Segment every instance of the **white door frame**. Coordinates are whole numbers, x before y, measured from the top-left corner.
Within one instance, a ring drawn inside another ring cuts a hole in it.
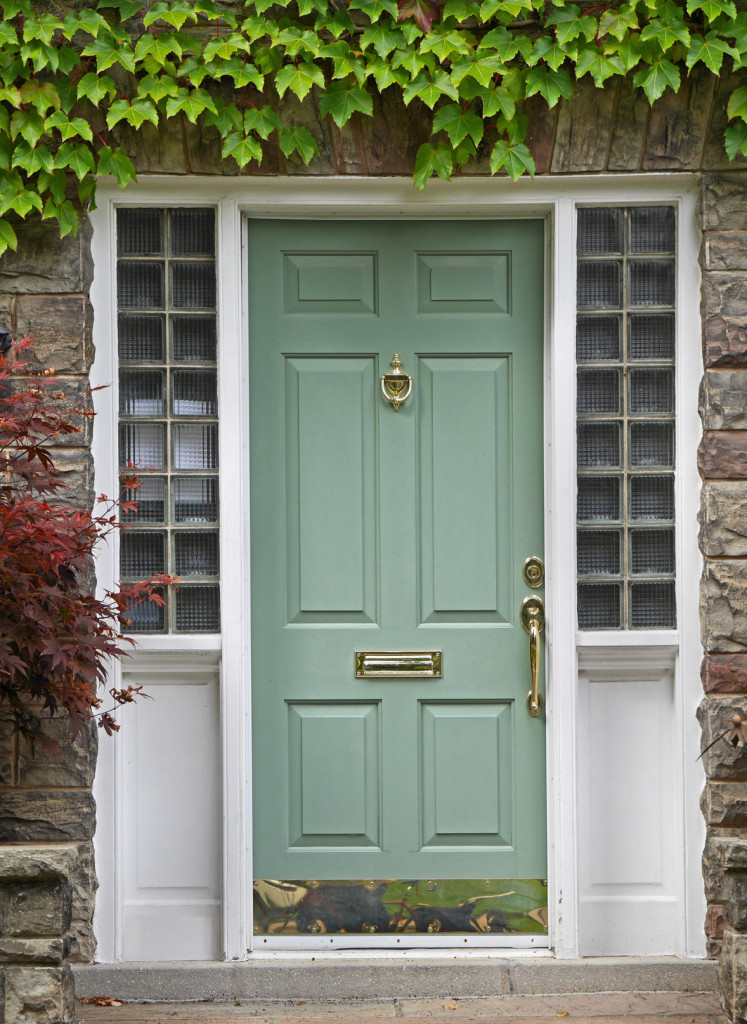
[[[547,596],[547,770],[550,945],[559,958],[579,955],[577,822],[578,655],[585,649],[651,648],[651,654],[678,651],[675,675],[677,718],[677,763],[682,773],[677,829],[684,855],[675,872],[682,918],[679,955],[702,956],[704,899],[700,865],[705,829],[697,806],[703,771],[693,757],[699,734],[694,712],[700,698],[697,582],[700,574],[696,521],[699,485],[695,459],[700,430],[697,407],[700,343],[698,237],[695,221],[697,176],[681,174],[555,177],[518,181],[461,177],[451,183],[433,181],[419,194],[408,179],[159,176],[144,178],[122,193],[110,182],[100,184],[92,220],[95,275],[91,291],[96,352],[91,385],[112,384],[94,395],[97,416],[93,442],[97,492],[116,493],[116,345],[114,228],[116,205],[213,205],[217,208],[221,491],[222,636],[209,637],[142,637],[138,647],[151,657],[200,652],[220,663],[223,810],[223,959],[246,960],[252,948],[250,649],[249,536],[248,338],[245,218],[250,217],[349,219],[383,218],[466,219],[541,217],[547,223],[545,378],[545,461]],[[679,225],[677,379],[678,629],[674,631],[575,633],[575,212],[577,205],[663,203],[676,205]],[[103,738],[94,788],[98,806],[96,853],[100,885],[95,925],[101,961],[121,960],[119,914],[124,837],[118,792],[123,768],[116,741]],[[116,576],[117,546],[115,542],[98,556],[99,587],[110,587]]]

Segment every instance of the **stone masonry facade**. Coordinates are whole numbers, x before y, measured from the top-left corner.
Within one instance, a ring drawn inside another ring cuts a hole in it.
[[[652,106],[626,82],[600,91],[583,79],[572,98],[549,112],[538,96],[528,102],[529,141],[540,175],[688,172],[701,176],[700,206],[704,375],[700,402],[704,434],[698,457],[702,476],[701,545],[704,558],[701,615],[705,659],[701,670],[705,695],[699,711],[705,745],[725,729],[734,713],[747,713],[747,345],[747,160],[730,164],[721,143],[726,122],[725,99],[734,83],[694,73],[676,96],[668,94]],[[69,962],[90,962],[94,953],[92,914],[96,886],[92,850],[95,813],[91,794],[96,748],[94,728],[75,744],[64,743],[57,758],[29,750],[13,736],[0,736],[0,973],[4,978],[6,1021],[69,1021],[72,1011]],[[37,338],[31,358],[35,368],[55,367],[73,407],[84,401],[92,356],[92,317],[88,294],[92,274],[89,225],[84,220],[77,238],[58,239],[53,227],[33,220],[22,227],[18,252],[0,259],[0,316],[16,339],[29,334]],[[702,806],[709,830],[703,865],[709,912],[705,923],[710,957],[721,957],[722,992],[732,1020],[747,1019],[747,748],[732,747],[722,738],[704,757],[706,780]],[[426,136],[429,112],[415,100],[407,109],[384,96],[371,120],[355,116],[342,131],[319,115],[318,97],[310,96],[303,105],[286,96],[286,113],[309,128],[320,147],[308,169],[269,147],[262,174],[363,175],[409,175],[417,148]],[[233,161],[221,162],[217,137],[186,122],[160,134],[146,124],[139,138],[121,124],[115,130],[141,174],[240,174]],[[93,499],[93,471],[90,453],[91,422],[85,419],[74,446],[57,448],[57,463],[68,475],[71,501],[89,507]],[[487,174],[489,139],[464,173]],[[65,723],[52,722],[50,732],[62,739]]]

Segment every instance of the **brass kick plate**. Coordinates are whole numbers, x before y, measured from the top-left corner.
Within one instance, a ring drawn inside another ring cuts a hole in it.
[[[442,651],[431,651],[429,652],[355,652],[355,678],[386,678],[407,677],[442,678]]]

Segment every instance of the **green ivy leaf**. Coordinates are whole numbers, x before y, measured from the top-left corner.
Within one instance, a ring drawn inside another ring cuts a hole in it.
[[[478,50],[492,49],[504,63],[512,59],[518,53],[518,47],[517,42],[513,35],[502,26],[488,32],[479,42]]]
[[[479,51],[473,55],[462,57],[452,63],[451,70],[451,76],[454,83],[458,86],[466,76],[472,77],[482,85],[487,86],[495,75],[501,75],[505,70],[504,64],[497,55],[490,55]]]
[[[121,21],[126,21],[133,17],[143,6],[142,0],[101,0],[97,6],[99,10],[113,9],[117,10]]]
[[[84,9],[76,13],[71,13],[66,17],[63,28],[64,33],[66,38],[72,39],[76,32],[83,31],[87,33],[93,37],[97,37],[100,30],[110,30],[110,26],[104,17],[97,12],[89,9]]]
[[[134,166],[128,156],[120,147],[114,148],[106,146],[98,151],[97,175],[111,175],[115,177],[121,189],[124,189],[129,182],[136,180],[136,174]]]
[[[234,132],[244,132],[244,117],[234,102],[226,103],[218,98],[215,113],[209,111],[205,113],[205,123],[217,127],[222,136],[226,136]]]
[[[15,140],[19,133],[32,148],[36,146],[44,131],[44,121],[37,111],[31,110],[27,112],[20,110],[16,110],[11,118],[10,129],[10,137]]]
[[[60,231],[62,237],[70,233],[76,236],[79,222],[77,213],[69,200],[65,200],[60,204],[56,203],[50,198],[44,206],[42,215],[43,219],[48,219],[53,218],[58,220]]]
[[[569,73],[563,69],[555,71],[546,66],[538,66],[531,69],[528,73],[526,81],[526,96],[529,97],[539,92],[545,99],[550,108],[554,107],[561,97],[570,98],[573,90]]]
[[[518,180],[526,171],[533,177],[535,173],[535,163],[527,146],[523,143],[512,144],[502,139],[498,139],[492,151],[490,161],[491,172],[495,174],[499,170],[504,167],[513,181]]]
[[[408,72],[412,79],[425,67],[429,70],[433,70],[435,66],[435,59],[431,54],[422,55],[418,52],[397,49],[390,59],[394,69],[402,68]]]
[[[45,133],[50,134],[52,129],[57,129],[60,133],[63,140],[67,140],[76,137],[81,137],[91,142],[93,138],[93,133],[88,123],[82,118],[77,118],[69,119],[65,113],[58,111],[49,116],[45,122]]]
[[[536,64],[539,60],[543,60],[553,71],[557,71],[567,58],[568,54],[552,37],[546,36],[541,36],[534,45],[531,60],[527,63]]]
[[[600,17],[597,35],[600,39],[607,35],[611,35],[620,41],[627,35],[630,29],[637,30],[639,26],[638,17],[635,4],[625,3],[619,9],[611,8],[603,12]]]
[[[157,127],[159,119],[157,110],[152,101],[144,97],[136,97],[131,102],[124,100],[117,101],[113,103],[107,116],[107,123],[110,128],[123,119],[138,130],[146,119]]]
[[[469,35],[463,31],[452,29],[447,29],[442,26],[437,26],[426,35],[420,47],[422,53],[431,52],[442,62],[449,58],[452,53],[465,54],[470,52]]]
[[[33,174],[41,170],[51,172],[55,165],[55,159],[50,150],[43,146],[33,148],[24,140],[18,142],[13,152],[11,163],[12,167],[20,167],[29,174]]]
[[[368,16],[371,23],[377,22],[383,13],[388,13],[392,18],[397,19],[398,15],[398,10],[396,0],[350,0],[348,7],[349,10],[359,10]]]
[[[186,21],[197,22],[197,14],[189,0],[174,0],[170,3],[164,2],[157,2],[145,15],[142,22],[146,28],[160,19],[180,30]]]
[[[5,171],[9,171],[13,150],[12,142],[8,136],[0,136],[0,170]]]
[[[643,28],[641,35],[641,41],[653,40],[657,42],[663,54],[679,42],[687,46],[690,42],[690,34],[682,18],[671,17],[666,19],[662,18],[655,19]]]
[[[206,110],[217,112],[213,98],[205,89],[197,88],[190,91],[181,88],[178,93],[167,100],[167,114],[170,118],[179,111],[183,112],[189,121],[194,124],[201,113]]]
[[[639,34],[635,34],[620,42],[617,48],[618,55],[623,62],[626,72],[632,70],[641,60],[643,56],[643,46]]]
[[[480,142],[485,129],[482,119],[473,111],[469,109],[464,109],[457,104],[449,104],[439,109],[434,117],[433,128],[434,133],[441,130],[447,132],[452,147],[458,146],[466,136],[471,136],[476,146]]]
[[[465,99],[470,100],[478,98],[482,101],[483,117],[492,117],[500,113],[509,121],[514,118],[516,109],[515,99],[510,90],[503,85],[493,82],[487,87],[481,86],[473,79],[467,78],[461,83],[459,93]]]
[[[480,14],[480,4],[474,0],[447,0],[442,15],[444,21],[450,18],[454,18],[458,22],[462,22],[472,19],[478,19]]]
[[[56,17],[50,13],[43,13],[35,17],[25,19],[23,27],[23,37],[24,41],[38,40],[49,45],[56,31],[63,29],[63,23]]]
[[[395,49],[402,46],[404,42],[403,33],[384,20],[371,25],[360,35],[360,46],[365,50],[371,45],[380,58],[384,59]]]
[[[687,0],[687,13],[692,14],[698,10],[703,11],[704,15],[712,22],[722,13],[733,19],[737,17],[737,11],[735,3],[731,0]]]
[[[0,219],[0,255],[9,248],[15,251],[17,248],[18,242],[16,234],[11,224],[6,219]]]
[[[1,6],[6,20],[12,19],[19,15],[28,18],[32,17],[31,5],[29,0],[4,0]]]
[[[289,157],[292,153],[297,152],[305,164],[309,163],[315,154],[319,153],[317,142],[306,128],[302,126],[283,126],[279,138],[279,144],[284,156]]]
[[[405,85],[403,92],[403,100],[407,106],[414,98],[418,97],[432,110],[435,104],[444,94],[455,100],[458,100],[458,92],[450,78],[444,71],[438,69],[432,72],[423,71],[413,80]]]
[[[210,73],[207,67],[197,58],[193,56],[187,58],[181,65],[179,69],[179,75],[188,79],[190,84],[198,87],[202,82]]]
[[[56,169],[50,173],[43,171],[40,172],[37,179],[37,186],[41,195],[48,191],[56,203],[61,204],[65,198],[67,183],[67,176],[64,170],[60,169]]]
[[[402,88],[406,85],[409,80],[409,76],[404,69],[394,69],[388,62],[375,58],[369,58],[367,65],[367,71],[368,75],[373,77],[380,92],[392,85],[396,85]]]
[[[729,119],[736,117],[741,118],[747,122],[747,85],[743,85],[736,89],[729,98],[727,106],[727,112]]]
[[[300,100],[304,99],[314,84],[324,88],[324,77],[321,69],[309,62],[299,62],[298,64],[292,63],[286,65],[279,70],[275,79],[275,83],[278,94],[282,97],[289,87]]]
[[[209,61],[216,57],[226,60],[230,59],[236,51],[236,45],[230,38],[223,38],[219,36],[210,40],[203,49],[203,60]]]
[[[747,121],[741,119],[726,129],[725,136],[725,146],[726,152],[730,160],[734,160],[736,156],[741,155],[747,156]]]
[[[320,48],[320,56],[332,59],[334,63],[332,78],[337,79],[344,78],[351,74],[355,76],[359,82],[363,82],[365,78],[365,67],[364,62],[360,57],[356,57],[347,42],[339,40]]]
[[[253,159],[261,164],[262,158],[262,146],[256,138],[238,133],[233,133],[224,140],[222,148],[222,154],[223,158],[231,156],[238,164],[242,168]]]
[[[236,58],[232,59],[224,62],[219,66],[216,72],[216,77],[230,77],[233,81],[236,88],[242,88],[248,85],[254,85],[257,89],[262,90],[265,78],[254,65]]]
[[[686,61],[687,67],[692,68],[696,62],[703,61],[714,74],[718,75],[725,55],[730,55],[736,59],[740,58],[738,52],[725,41],[719,38],[716,32],[711,31],[704,37],[693,34]]]
[[[668,87],[677,92],[681,79],[679,70],[672,62],[666,59],[659,59],[637,72],[633,80],[634,86],[642,86],[651,104],[659,98]]]
[[[601,88],[606,80],[616,74],[624,74],[625,70],[624,62],[616,53],[606,54],[595,46],[586,47],[580,51],[576,67],[576,75],[577,79],[591,73],[597,88]]]
[[[296,0],[300,16],[305,16],[315,11],[322,13],[326,10],[327,5],[325,0]]]
[[[175,95],[178,91],[178,85],[175,79],[168,75],[159,76],[147,75],[139,80],[137,88],[140,96],[149,97],[157,102],[169,96]]]
[[[69,167],[81,181],[88,173],[93,174],[96,170],[93,152],[88,147],[65,142],[59,148],[54,159],[54,167],[64,169]]]
[[[52,82],[45,82],[38,79],[33,79],[23,84],[20,90],[21,102],[26,103],[31,103],[42,116],[51,108],[59,111],[61,104],[60,97],[57,89]]]
[[[125,70],[135,73],[135,56],[132,50],[127,46],[110,37],[96,39],[82,51],[82,55],[95,57],[99,74],[115,64],[120,64]]]
[[[116,85],[114,81],[110,76],[104,75],[100,75],[90,72],[83,76],[78,83],[78,96],[82,98],[88,98],[96,107],[106,98],[113,99],[116,94]]]
[[[315,23],[315,31],[319,32],[326,31],[330,33],[336,39],[345,32],[352,32],[354,27],[352,20],[346,11],[335,11],[332,14],[328,13],[320,14]]]
[[[414,181],[418,190],[422,190],[431,176],[435,174],[443,180],[450,180],[453,168],[453,155],[451,146],[442,141],[437,143],[429,142],[422,144],[418,149],[416,156],[414,172]]]
[[[269,106],[265,105],[261,109],[251,108],[244,113],[244,125],[246,133],[255,132],[263,139],[268,139],[271,133],[276,130],[279,131],[281,127],[280,119],[276,112]]]
[[[323,116],[330,114],[338,127],[342,128],[356,110],[371,117],[373,111],[371,95],[356,82],[342,81],[330,84],[322,96],[320,104],[320,111]]]
[[[567,4],[563,7],[558,9],[547,18],[547,24],[556,26],[556,36],[558,43],[562,45],[579,37],[589,40],[595,36],[597,29],[597,20],[591,15],[581,15],[579,7],[574,4]]]

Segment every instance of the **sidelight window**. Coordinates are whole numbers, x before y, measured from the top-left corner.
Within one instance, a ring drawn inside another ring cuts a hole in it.
[[[125,581],[142,580],[157,572],[181,577],[180,584],[165,594],[164,608],[148,601],[129,610],[130,633],[193,633],[219,631],[218,439],[215,230],[214,209],[119,208],[117,215],[117,279],[119,379],[119,458],[123,499],[137,503],[121,515],[126,527],[120,537],[120,576]],[[141,482],[138,489],[127,488],[125,478],[135,473]]]
[[[675,441],[675,215],[671,206],[581,208],[578,212],[577,235],[577,606],[580,630],[672,628],[676,627],[674,499]]]

